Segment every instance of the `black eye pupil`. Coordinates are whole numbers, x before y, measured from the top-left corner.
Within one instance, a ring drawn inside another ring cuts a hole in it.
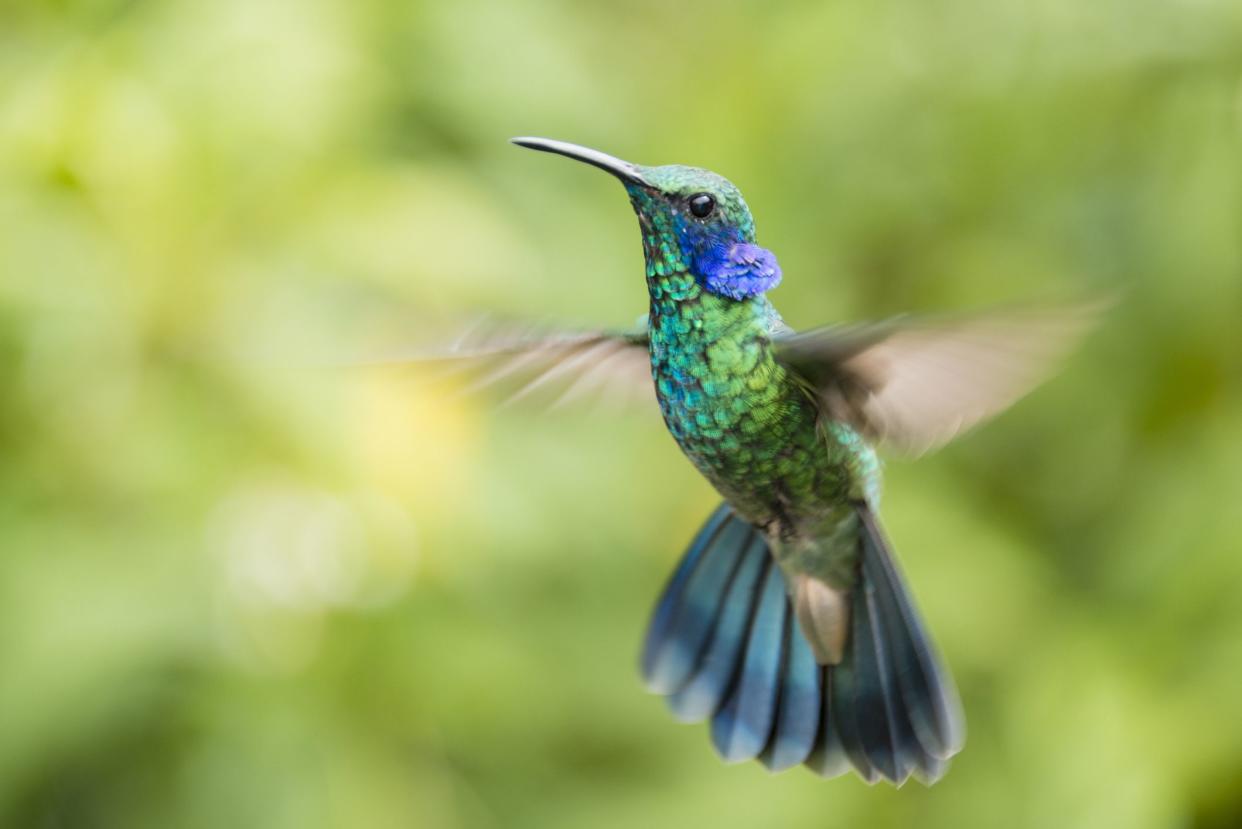
[[[699,218],[704,218],[711,214],[715,207],[715,200],[710,194],[704,193],[700,193],[691,197],[689,201],[689,207],[692,214]]]

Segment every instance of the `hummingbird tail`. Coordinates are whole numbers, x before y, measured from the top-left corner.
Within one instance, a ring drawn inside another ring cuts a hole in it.
[[[870,783],[881,777],[900,784],[912,774],[926,783],[935,782],[947,769],[947,760],[960,750],[964,737],[964,722],[953,680],[941,662],[877,519],[869,509],[859,504],[860,576],[851,600],[850,633],[842,663],[826,668],[825,723],[815,756],[807,763],[822,774],[841,773],[846,760]]]
[[[758,758],[769,770],[778,771],[803,763],[822,776],[837,776],[852,767],[870,783],[882,777],[899,784],[913,774],[928,783],[938,779],[961,744],[961,716],[951,678],[941,666],[874,516],[860,506],[861,576],[850,603],[851,628],[842,661],[830,667],[818,664],[789,600],[784,574],[775,562],[763,533],[724,505],[716,510],[694,539],[657,603],[645,640],[640,667],[649,689],[664,696],[676,719],[691,723],[710,718],[713,744],[727,763]]]

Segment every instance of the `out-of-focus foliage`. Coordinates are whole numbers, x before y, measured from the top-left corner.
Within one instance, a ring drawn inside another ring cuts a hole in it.
[[[0,3],[0,825],[18,827],[442,827],[819,826],[1234,827],[1242,823],[1242,4],[1225,0],[633,3],[334,0],[67,0]],[[644,163],[688,162],[721,171],[741,186],[787,276],[774,298],[793,325],[1123,289],[1123,302],[1060,377],[1001,420],[921,463],[890,462],[884,516],[962,691],[971,729],[967,748],[938,787],[893,789],[718,763],[702,727],[677,727],[635,679],[636,650],[651,600],[714,496],[678,454],[653,413],[496,411],[408,372],[329,367],[376,343],[417,342],[421,320],[484,311],[589,324],[626,325],[645,309],[637,231],[620,187],[591,169],[508,147],[507,136],[533,133],[588,143]]]

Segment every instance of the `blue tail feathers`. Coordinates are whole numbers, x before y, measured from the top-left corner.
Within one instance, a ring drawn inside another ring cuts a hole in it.
[[[860,505],[860,578],[852,600],[851,629],[842,662],[833,666],[819,666],[790,606],[784,576],[773,559],[763,534],[722,504],[700,530],[658,601],[647,633],[641,665],[649,689],[664,696],[677,719],[690,722],[711,718],[711,735],[718,752],[728,763],[757,758],[773,772],[804,763],[823,776],[837,776],[852,767],[869,783],[881,778],[900,784],[913,775],[928,783],[938,778],[962,743],[962,720],[953,684],[937,657],[874,516]]]

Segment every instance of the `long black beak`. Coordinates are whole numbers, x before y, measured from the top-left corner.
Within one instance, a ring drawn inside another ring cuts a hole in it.
[[[612,174],[623,181],[647,187],[652,186],[643,176],[639,168],[635,165],[599,151],[567,142],[535,137],[516,137],[511,139],[511,143],[535,150],[557,154],[587,163]]]

